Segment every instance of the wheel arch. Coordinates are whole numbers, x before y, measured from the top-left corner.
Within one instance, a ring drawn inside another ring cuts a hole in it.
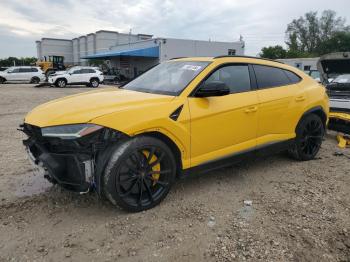
[[[100,79],[97,77],[91,77],[89,81],[89,83],[93,80],[95,79],[96,80],[100,83]]]
[[[7,80],[5,77],[1,76],[0,76],[0,79],[3,79],[5,83]]]
[[[175,142],[170,138],[164,134],[160,132],[154,131],[150,131],[148,132],[142,133],[137,136],[146,136],[155,138],[160,140],[168,146],[173,153],[175,158],[177,168],[177,172],[176,173],[178,177],[182,170],[182,156],[181,151]]]
[[[312,114],[314,114],[320,117],[324,126],[325,130],[326,129],[327,121],[327,115],[323,108],[321,106],[317,106],[310,109],[305,112],[304,113],[301,118],[300,118],[298,123],[306,116]]]
[[[55,85],[59,80],[63,80],[67,83],[68,83],[67,79],[64,77],[60,77],[55,80]]]

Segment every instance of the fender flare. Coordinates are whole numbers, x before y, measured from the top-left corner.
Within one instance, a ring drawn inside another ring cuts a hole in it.
[[[328,119],[327,115],[322,106],[315,106],[317,107],[313,107],[304,112],[300,119],[299,119],[298,123],[296,127],[297,127],[300,121],[307,115],[311,114],[315,114],[319,116],[321,118],[324,125],[325,130],[326,129],[327,123],[327,119]]]

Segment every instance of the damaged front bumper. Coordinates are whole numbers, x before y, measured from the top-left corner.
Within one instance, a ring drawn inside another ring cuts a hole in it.
[[[350,135],[350,97],[346,98],[337,98],[331,97],[330,100],[330,111],[328,129]]]
[[[75,139],[68,140],[55,137],[43,137],[40,128],[29,124],[23,124],[20,129],[29,137],[22,142],[25,146],[29,157],[34,165],[50,182],[59,184],[63,187],[70,190],[80,192],[86,192],[93,188],[98,187],[98,192],[100,192],[99,188],[101,177],[101,173],[106,163],[106,158],[103,153],[110,146],[121,140],[123,134],[113,130],[105,128],[89,135]]]

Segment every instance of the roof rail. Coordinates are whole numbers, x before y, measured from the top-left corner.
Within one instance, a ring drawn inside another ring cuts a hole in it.
[[[250,56],[244,56],[228,55],[220,55],[222,56],[217,56],[212,59],[223,58],[227,57],[238,58],[250,58],[269,61],[280,63],[283,64],[285,63],[279,61],[265,58]]]
[[[184,58],[189,58],[187,57],[175,57],[168,60],[172,60]]]

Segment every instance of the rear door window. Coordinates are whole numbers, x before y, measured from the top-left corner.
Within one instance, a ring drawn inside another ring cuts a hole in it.
[[[301,77],[300,77],[296,74],[288,70],[283,70],[284,72],[287,76],[291,82],[292,83],[294,84],[299,82],[301,81]]]
[[[253,65],[257,81],[258,87],[260,89],[264,89],[269,88],[278,87],[291,84],[291,82],[287,76],[287,74],[281,69],[273,67],[261,65]]]

